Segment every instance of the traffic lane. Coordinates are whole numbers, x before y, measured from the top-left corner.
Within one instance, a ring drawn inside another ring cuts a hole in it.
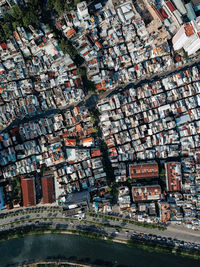
[[[179,227],[171,226],[168,227],[167,230],[162,231],[157,229],[152,229],[139,226],[133,224],[125,223],[119,221],[115,221],[107,219],[106,218],[106,222],[105,219],[98,218],[100,223],[108,223],[111,225],[115,226],[119,226],[125,229],[131,229],[131,230],[143,233],[151,234],[159,236],[166,237],[177,238],[177,239],[185,241],[190,242],[200,243],[200,231],[196,232],[192,230],[191,231],[186,228],[183,228],[183,227],[179,229]],[[91,220],[92,222],[91,218],[87,217],[87,220]]]
[[[156,229],[152,229],[146,228],[131,224],[129,224],[117,221],[101,219],[99,217],[98,219],[88,216],[87,215],[87,220],[91,222],[100,223],[106,224],[107,223],[114,227],[119,226],[123,228],[129,229],[140,232],[157,235],[158,236],[175,238],[186,241],[199,243],[200,237],[200,232],[190,231],[188,229],[182,228],[179,226],[169,226],[167,230],[163,231],[160,231]],[[54,215],[54,213],[48,211],[44,211],[41,213],[31,213],[24,215],[19,214],[14,217],[8,217],[0,220],[0,225],[3,225],[11,223],[19,222],[22,220],[30,221],[33,220],[43,220],[43,218],[49,218],[53,216],[53,218],[60,217],[61,218],[60,222],[63,222],[63,217],[61,212],[57,212],[56,217]],[[80,221],[76,220],[78,221],[73,220],[73,224],[76,225],[80,224]],[[69,217],[68,220],[70,219]]]
[[[89,232],[93,232],[105,235],[105,237],[108,236],[126,241],[127,240],[132,239],[144,241],[150,241],[154,243],[159,243],[165,245],[169,245],[173,247],[184,247],[189,249],[193,249],[195,245],[191,244],[186,244],[182,241],[177,240],[177,241],[173,240],[169,241],[166,237],[159,236],[155,236],[155,238],[150,237],[150,235],[144,233],[138,232],[138,233],[133,230],[116,230],[115,227],[100,227],[95,225],[87,224],[86,226],[84,221],[75,221],[72,223],[68,223],[64,222],[57,218],[52,221],[48,222],[41,220],[43,221],[37,221],[33,224],[31,221],[26,223],[20,223],[22,224],[16,226],[16,228],[19,227],[23,227],[33,225],[39,226],[46,225],[50,227],[52,227],[52,229],[64,229],[73,230],[73,229],[85,231]],[[3,230],[7,230],[5,226]]]
[[[48,211],[44,211],[40,213],[27,213],[23,215],[22,214],[18,214],[12,217],[13,216],[9,216],[5,218],[1,218],[0,221],[0,225],[3,225],[7,223],[10,223],[22,220],[28,220],[41,218],[47,218],[52,216],[55,217],[62,217],[62,213],[60,212],[53,213]]]

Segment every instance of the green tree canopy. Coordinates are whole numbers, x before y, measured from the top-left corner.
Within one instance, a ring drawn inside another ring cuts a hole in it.
[[[16,21],[12,22],[13,31],[14,30],[16,30],[18,26],[19,28],[20,24],[18,21]]]
[[[60,47],[63,52],[63,53],[67,54],[66,53],[70,55],[73,60],[76,56],[77,54],[77,52],[76,51],[70,42],[71,41],[66,40],[68,39],[62,38],[59,44]]]
[[[9,22],[12,21],[12,17],[9,13],[5,13],[3,18],[5,22]]]
[[[35,25],[39,25],[40,23],[38,18],[37,15],[36,16],[33,12],[29,11],[27,12],[26,13],[22,20],[25,27],[27,27],[31,24]]]
[[[28,0],[28,5],[34,7],[36,10],[40,11],[43,5],[43,1],[41,0]],[[53,2],[53,1],[54,0],[50,1]]]
[[[50,9],[54,7],[54,1],[50,0],[47,0],[46,5],[47,3],[48,8],[50,8]]]
[[[55,0],[54,5],[55,10],[56,10],[59,15],[63,13],[65,6],[64,1],[62,0]]]
[[[68,3],[66,2],[65,1],[64,9],[67,11],[71,10],[70,9],[70,7]]]
[[[74,0],[74,4],[75,6],[83,0]]]
[[[18,20],[21,19],[22,19],[23,15],[23,13],[21,9],[20,9],[18,5],[14,5],[11,9],[11,14],[13,18]]]
[[[10,23],[5,23],[0,27],[2,27],[5,37],[8,38],[10,37],[12,33],[12,29],[11,28]]]

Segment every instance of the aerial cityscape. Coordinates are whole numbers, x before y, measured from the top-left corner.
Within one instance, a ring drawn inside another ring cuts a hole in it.
[[[37,233],[65,233],[127,244],[131,246],[147,246],[192,258],[199,261],[200,249],[200,0],[106,0],[102,1],[56,0],[0,0],[0,165],[0,241]],[[94,264],[76,266],[147,266],[145,265],[121,264],[96,261]],[[0,266],[10,266],[16,261],[10,262],[1,260]]]

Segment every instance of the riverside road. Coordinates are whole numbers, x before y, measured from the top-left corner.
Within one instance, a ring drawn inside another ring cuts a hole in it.
[[[122,220],[123,218],[118,221],[114,221],[111,216],[110,219],[99,218],[95,218],[88,215],[81,221],[76,218],[64,217],[62,213],[59,209],[55,211],[33,209],[23,209],[23,213],[17,213],[12,216],[7,213],[0,220],[0,231],[8,230],[16,227],[16,226],[33,224],[37,225],[41,222],[50,221],[55,226],[59,224],[62,225],[66,225],[66,227],[76,228],[85,225],[91,226],[92,225],[104,229],[109,235],[114,232],[117,236],[123,239],[128,239],[128,235],[127,233],[131,234],[135,232],[154,235],[162,237],[177,239],[182,241],[195,243],[200,245],[200,232],[188,229],[184,226],[180,225],[169,225],[166,230],[162,231],[157,229],[151,229],[139,226],[129,223],[124,223]],[[116,233],[115,228],[120,227],[117,234]],[[105,226],[109,224],[109,228]]]

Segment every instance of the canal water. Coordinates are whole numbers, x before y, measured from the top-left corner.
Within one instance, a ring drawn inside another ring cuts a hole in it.
[[[83,259],[87,260],[88,265],[96,263],[100,266],[116,266],[147,267],[200,267],[200,262],[198,261],[173,255],[164,254],[153,252],[153,253],[137,248],[130,248],[123,244],[104,242],[106,241],[87,239],[73,235],[46,234],[46,235],[27,236],[21,239],[16,239],[0,242],[0,266],[2,267],[10,265],[15,266],[27,262],[39,261],[56,257],[61,259],[63,258],[75,261]],[[106,261],[108,265],[104,265]]]

